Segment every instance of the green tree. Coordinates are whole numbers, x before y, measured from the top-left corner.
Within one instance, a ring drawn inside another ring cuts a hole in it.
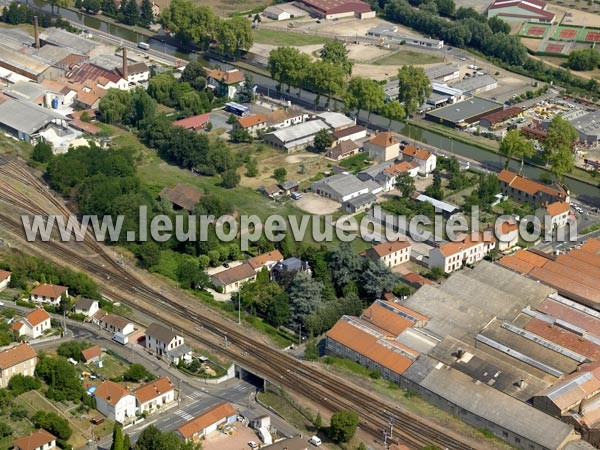
[[[273,177],[280,183],[281,183],[285,181],[287,176],[287,171],[284,167],[280,167],[275,169],[274,168]]]
[[[308,72],[312,63],[309,55],[301,52],[296,47],[280,47],[271,51],[269,55],[268,68],[272,78],[278,82],[278,89],[281,90],[282,86],[288,85],[288,92],[291,87],[301,87],[303,81],[305,76]]]
[[[152,380],[155,378],[142,364],[136,363],[130,366],[123,374],[123,379],[126,381],[139,382],[141,381]]]
[[[258,176],[259,173],[257,160],[254,158],[250,158],[246,164],[246,176],[249,177],[254,177]]]
[[[121,7],[123,22],[128,25],[134,25],[138,23],[140,18],[139,13],[138,5],[136,0],[123,0]]]
[[[549,165],[550,163],[551,171],[557,180],[561,180],[565,173],[570,173],[574,167],[574,161],[573,146],[579,135],[577,131],[568,121],[564,120],[560,114],[555,115],[547,129],[547,135],[544,141],[544,154]]]
[[[126,450],[130,450],[132,446],[130,441],[130,437],[129,434],[124,434],[123,445],[123,449]]]
[[[403,105],[408,114],[415,114],[420,105],[424,104],[426,99],[431,93],[431,86],[430,81],[422,67],[408,66],[404,65],[398,72],[398,86],[399,90],[398,99]]]
[[[36,378],[31,376],[27,376],[20,374],[14,374],[10,379],[8,385],[9,389],[15,397],[29,391],[38,389],[42,386],[40,380]]]
[[[396,186],[401,192],[403,197],[411,197],[416,190],[414,179],[409,173],[405,172],[397,176],[396,182]]]
[[[99,12],[101,5],[99,0],[84,0],[82,5],[84,9],[88,12],[93,14],[97,14]]]
[[[115,422],[113,429],[112,443],[110,449],[111,450],[124,450],[124,438],[122,430],[121,425]]]
[[[323,421],[320,412],[318,412],[316,418],[315,416],[314,425],[315,427],[317,432],[319,432],[323,426]],[[307,345],[308,347],[308,344]]]
[[[388,102],[384,103],[380,110],[381,115],[389,119],[388,130],[391,128],[392,121],[400,121],[406,118],[406,111],[403,105],[397,100],[393,100]]]
[[[197,90],[201,90],[205,89],[207,81],[207,75],[206,71],[200,62],[196,60],[193,60],[188,63],[184,69],[181,76],[180,80],[184,82],[188,82],[193,88]]]
[[[431,185],[427,187],[425,191],[426,195],[439,200],[443,199],[444,194],[443,193],[442,185],[441,172],[437,166],[433,173],[433,181]]]
[[[39,358],[35,373],[39,377],[46,382],[49,386],[45,396],[52,400],[61,401],[80,401],[84,395],[84,391],[79,379],[79,372],[63,357],[54,358],[45,356]]]
[[[37,162],[44,163],[49,162],[53,155],[52,148],[51,144],[43,139],[37,142],[33,149],[32,156],[32,160]]]
[[[249,142],[247,143],[249,143],[253,141],[253,137],[247,129],[245,129],[239,128],[241,129],[236,129],[231,131],[230,136],[231,141],[235,143]]]
[[[306,84],[318,95],[315,99],[315,104],[318,104],[320,100],[320,96],[325,95],[327,96],[326,106],[330,105],[331,97],[340,93],[343,91],[345,84],[345,74],[342,67],[338,66],[335,66],[323,61],[317,61],[311,65],[307,74],[306,75]]]
[[[12,429],[8,424],[4,422],[0,422],[0,438],[5,438],[12,435],[13,434],[13,430]]]
[[[521,164],[519,173],[521,173],[523,168],[525,158],[531,158],[535,153],[535,149],[532,142],[527,139],[521,134],[519,130],[511,130],[506,135],[501,142],[499,150],[501,154],[505,155],[507,158],[504,168],[508,168],[511,156],[517,157],[521,159]]]
[[[347,77],[351,75],[352,73],[353,64],[348,57],[348,52],[344,44],[339,41],[328,41],[323,47],[320,53],[322,60],[331,64],[342,68]]]
[[[142,0],[140,7],[140,15],[139,24],[144,27],[149,26],[154,19],[152,9],[152,5],[150,0]]]
[[[329,435],[335,442],[348,442],[354,435],[359,424],[359,418],[358,414],[352,411],[344,410],[333,414],[331,418],[329,431]]]
[[[594,48],[589,48],[581,50],[574,50],[570,53],[568,58],[567,65],[570,69],[578,71],[587,71],[592,70],[600,65],[600,52]]]
[[[37,411],[32,417],[32,422],[36,428],[42,428],[54,435],[58,438],[65,441],[73,434],[69,424],[68,420],[60,416],[53,412]]]
[[[318,153],[322,153],[326,151],[333,143],[333,137],[330,132],[326,129],[322,129],[317,132],[315,136],[313,146],[314,150]]]
[[[142,243],[137,248],[135,253],[139,260],[141,264],[144,268],[148,268],[156,266],[160,263],[161,252],[160,248],[156,242],[150,240]]]
[[[235,169],[231,169],[226,171],[221,174],[222,182],[222,186],[229,189],[236,187],[239,183],[241,179],[240,175],[239,175]]]
[[[371,112],[379,109],[383,107],[385,98],[385,93],[381,85],[377,81],[360,77],[353,77],[350,81],[343,97],[345,106],[350,110],[357,110],[358,114],[364,109],[368,112],[368,122],[370,119]]]

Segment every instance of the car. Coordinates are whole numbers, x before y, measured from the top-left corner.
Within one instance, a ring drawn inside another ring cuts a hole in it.
[[[4,302],[0,301],[0,306],[4,306],[5,305]]]
[[[295,200],[300,200],[298,199],[302,198],[302,194],[298,192],[294,192],[290,194],[290,197]]]
[[[310,444],[314,445],[315,446],[320,446],[322,443],[321,439],[315,435],[308,440]]]
[[[402,143],[401,144],[406,146],[409,145],[409,142],[405,140],[404,140],[400,142]]]
[[[249,440],[248,445],[251,449],[255,449],[258,448],[258,444],[254,441],[250,441]]]
[[[223,266],[224,268],[228,268],[231,266],[227,263],[224,263]]]

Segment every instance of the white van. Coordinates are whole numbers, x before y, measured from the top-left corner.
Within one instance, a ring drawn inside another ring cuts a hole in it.
[[[309,440],[309,443],[315,446],[320,446],[322,443],[321,439],[319,438],[315,435],[316,436],[312,436]]]

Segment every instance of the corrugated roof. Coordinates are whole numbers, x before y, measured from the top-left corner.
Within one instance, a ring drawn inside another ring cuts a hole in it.
[[[30,102],[19,99],[10,99],[0,104],[0,123],[29,135],[33,134],[41,129],[55,120],[59,120],[68,122],[70,119],[54,110],[42,107]]]
[[[485,116],[480,120],[486,120],[493,124],[497,123],[516,116],[523,112],[523,108],[518,106],[513,106],[497,112]]]
[[[169,201],[174,204],[191,212],[201,199],[202,193],[198,190],[190,185],[182,184],[177,184],[173,189],[165,188],[160,192],[159,196],[168,198]]]
[[[382,330],[388,333],[391,337],[395,338],[407,328],[412,326],[413,322],[403,317],[395,312],[395,308],[387,302],[377,301],[364,310],[360,318],[372,324]]]

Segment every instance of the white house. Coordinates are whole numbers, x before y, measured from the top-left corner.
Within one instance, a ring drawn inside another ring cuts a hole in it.
[[[277,6],[269,6],[263,11],[263,15],[270,19],[279,21],[283,20],[287,20],[291,17],[290,13],[282,9]]]
[[[63,286],[48,284],[40,284],[30,292],[30,301],[38,303],[47,304],[56,307],[60,306],[60,303],[63,297],[63,296],[68,298],[68,288]]]
[[[114,333],[120,333],[124,335],[130,335],[134,330],[134,324],[122,317],[109,313],[105,311],[99,310],[93,315],[92,322],[97,325],[102,329],[104,329]]]
[[[184,338],[173,330],[158,323],[154,322],[146,329],[145,338],[145,347],[160,356],[165,356],[174,363],[177,364],[180,359],[187,359],[188,355],[191,355],[191,349],[184,343]]]
[[[73,308],[73,312],[77,314],[82,314],[87,317],[91,317],[95,315],[99,310],[99,301],[86,298],[80,298],[76,303]]]
[[[175,399],[175,388],[171,381],[166,377],[161,377],[144,385],[135,390],[134,394],[137,400],[137,410],[138,414],[147,413],[149,414],[157,411],[172,403]]]
[[[41,308],[39,308],[32,311],[23,318],[14,322],[10,330],[21,336],[28,336],[34,339],[40,337],[43,333],[51,328],[51,317],[48,312]]]
[[[289,108],[272,111],[266,114],[266,121],[267,127],[277,129],[284,128],[302,123],[309,119],[310,115],[302,110],[294,107],[287,107]]]
[[[21,343],[0,351],[0,388],[6,387],[11,377],[17,374],[20,374],[26,376],[33,376],[34,374],[38,359],[36,351],[27,343]]]
[[[466,264],[473,264],[481,260],[492,250],[496,248],[496,240],[491,231],[485,231],[482,233],[478,232],[474,232],[470,235],[466,235],[461,239],[443,244],[438,247],[432,248],[429,252],[429,268],[442,267],[445,273],[450,273],[461,268]]]
[[[373,261],[380,261],[385,265],[390,268],[394,267],[409,261],[410,260],[411,246],[408,241],[402,241],[398,240],[393,242],[385,242],[377,245],[366,250],[365,255]]]
[[[385,192],[389,192],[395,188],[399,176],[403,173],[408,173],[412,178],[416,177],[419,171],[419,165],[414,161],[409,162],[403,161],[392,165],[384,169],[379,175],[375,177],[375,181],[381,183]]]
[[[7,288],[11,280],[11,272],[0,270],[0,291],[1,291]]]
[[[402,150],[403,158],[404,160],[416,162],[419,166],[419,171],[417,172],[421,175],[426,176],[433,172],[436,167],[437,158],[434,154],[426,150],[412,146],[408,145]]]
[[[499,251],[503,252],[512,248],[518,244],[519,234],[519,227],[515,219],[511,217],[511,220],[507,221],[497,222],[495,229],[495,235],[497,239],[497,247]]]
[[[542,226],[546,231],[564,227],[568,223],[571,212],[569,203],[561,201],[558,201],[536,210],[536,216],[540,219]]]
[[[230,99],[234,98],[238,91],[245,83],[245,78],[244,73],[237,69],[235,69],[224,71],[220,69],[215,69],[208,72],[207,76],[208,80],[208,88],[213,89],[217,96],[225,96]]]
[[[57,448],[56,443],[56,437],[44,429],[41,428],[27,436],[25,436],[14,441],[11,448],[15,450],[53,450]]]
[[[212,275],[211,280],[212,285],[221,292],[225,294],[229,294],[238,291],[244,283],[256,280],[257,273],[253,267],[245,263],[222,271]]]
[[[129,422],[136,414],[136,398],[133,393],[117,383],[106,380],[99,384],[94,392],[94,396],[96,400],[96,409],[108,418],[123,424]]]

